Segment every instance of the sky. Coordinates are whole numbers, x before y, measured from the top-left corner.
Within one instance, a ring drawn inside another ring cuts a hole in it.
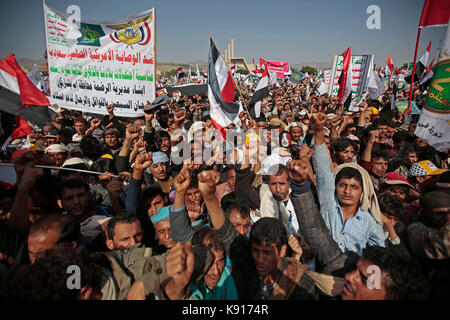
[[[46,4],[60,11],[65,11],[69,5],[76,4],[81,8],[81,19],[102,21],[125,18],[154,7],[156,8],[156,34],[157,62],[188,62],[198,60],[208,60],[209,31],[223,52],[233,37],[235,57],[244,57],[249,64],[261,57],[270,60],[288,61],[292,64],[310,62],[331,62],[334,54],[340,54],[351,46],[353,54],[375,54],[375,65],[384,66],[390,53],[395,67],[413,60],[417,34],[417,27],[425,0],[264,0],[177,0],[46,0]],[[0,50],[0,60],[13,52],[17,58],[41,59],[46,48],[42,0],[1,0],[0,5],[0,29],[2,30]],[[425,50],[429,42],[432,41],[430,62],[442,44],[446,27],[423,28],[418,54],[418,59]],[[367,28],[366,22],[371,14],[365,12],[370,5],[379,5],[381,16],[381,28],[372,30]]]

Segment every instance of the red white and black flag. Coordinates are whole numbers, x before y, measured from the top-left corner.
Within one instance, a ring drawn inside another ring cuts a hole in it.
[[[389,53],[388,59],[386,63],[385,74],[390,77],[391,75],[392,73],[393,75],[394,70],[394,66],[392,62],[391,56]]]
[[[44,93],[37,88],[30,80],[24,71],[20,67],[17,62],[14,55],[11,53],[8,57],[0,61],[0,110],[12,114],[16,116],[16,130],[12,133],[13,138],[19,138],[32,132],[25,120],[41,125],[49,122],[53,117],[56,114],[48,108],[50,103]]]
[[[431,40],[425,52],[421,57],[419,61],[416,65],[416,75],[418,78],[418,80],[421,80],[425,70],[426,70],[430,53],[431,45]]]
[[[343,69],[340,76],[339,81],[339,88],[337,98],[339,103],[344,104],[348,98],[351,100],[352,90],[352,65],[351,61],[352,57],[351,50],[350,46],[343,54]]]
[[[419,84],[421,85],[425,84],[425,86],[427,86],[426,83],[430,80],[431,80],[434,74],[433,67],[434,62],[435,58],[434,57],[427,69],[425,74],[423,78]]]
[[[235,90],[236,86],[234,80],[212,38],[210,38],[210,48],[208,58],[208,97],[210,105],[210,117],[213,124],[216,129],[221,131],[224,138],[226,137],[225,128],[236,120],[241,109],[240,104],[234,103],[235,95],[236,95]]]
[[[176,73],[177,71],[177,77],[180,78],[183,76],[182,69],[182,67],[178,67],[180,68],[177,68]]]
[[[261,78],[252,97],[249,102],[250,110],[250,116],[253,118],[257,118],[260,116],[261,108],[261,104],[262,100],[270,95],[269,90],[269,78],[268,69],[269,68],[265,67]]]

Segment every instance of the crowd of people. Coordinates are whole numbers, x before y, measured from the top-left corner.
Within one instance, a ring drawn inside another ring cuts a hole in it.
[[[388,88],[381,97],[363,100],[357,112],[350,111],[333,96],[318,93],[318,77],[294,83],[282,81],[270,87],[270,96],[263,100],[259,117],[248,103],[254,91],[249,85],[239,81],[236,97],[243,107],[236,121],[220,132],[214,128],[207,96],[161,95],[146,105],[142,118],[116,117],[114,105],[107,105],[105,116],[64,109],[48,124],[34,127],[32,134],[12,142],[1,151],[1,162],[14,164],[16,185],[1,188],[0,274],[1,296],[6,299],[199,300],[367,300],[444,299],[449,296],[450,214],[450,192],[449,150],[439,153],[424,140],[414,135],[418,115],[391,107],[392,88]],[[422,109],[426,96],[426,89],[414,84],[413,100]],[[400,89],[395,94],[397,100],[407,100],[409,91]],[[79,279],[71,280],[70,266],[79,269]],[[44,169],[38,165],[54,166],[61,169]]]

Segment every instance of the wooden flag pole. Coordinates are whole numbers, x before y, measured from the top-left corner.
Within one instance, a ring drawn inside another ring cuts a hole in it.
[[[227,69],[231,76],[231,72],[225,59],[222,53],[216,43],[212,35],[208,32],[209,35],[211,40],[212,40],[219,53],[223,60]],[[243,101],[243,105],[248,113],[249,113],[249,111],[246,105],[245,106],[245,102],[239,87],[238,87],[235,82],[235,87],[236,87],[238,91],[240,96],[241,96]],[[231,80],[234,82],[234,79]]]

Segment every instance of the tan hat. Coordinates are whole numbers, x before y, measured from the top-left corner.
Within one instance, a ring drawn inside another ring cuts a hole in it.
[[[283,126],[281,127],[286,128],[286,124],[280,119],[278,118],[274,118],[270,120],[269,123],[270,126]]]
[[[69,149],[63,144],[53,144],[49,146],[45,149],[46,154],[47,153],[63,153],[69,151]]]
[[[88,169],[89,167],[88,163],[84,160],[80,158],[76,157],[74,157],[66,160],[61,167],[70,166],[68,165],[84,164]]]

